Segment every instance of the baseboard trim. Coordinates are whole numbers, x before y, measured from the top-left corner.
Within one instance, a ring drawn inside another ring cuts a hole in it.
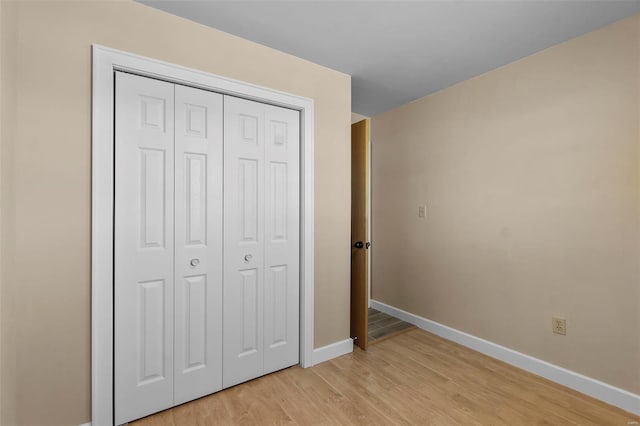
[[[640,395],[635,394],[600,381],[519,352],[411,313],[375,300],[371,300],[371,307],[392,316],[414,325],[424,330],[472,349],[489,356],[537,375],[634,414],[640,416]]]
[[[85,423],[78,426],[91,426],[91,422],[89,422]]]
[[[314,349],[313,354],[313,366],[329,360],[352,352],[353,350],[353,340],[349,338],[342,341],[340,341],[318,348]]]

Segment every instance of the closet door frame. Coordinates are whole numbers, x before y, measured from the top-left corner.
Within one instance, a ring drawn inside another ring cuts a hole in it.
[[[114,346],[113,331],[113,283],[114,147],[114,71],[121,71],[211,91],[296,110],[300,112],[300,363],[303,368],[312,367],[314,318],[314,182],[313,99],[298,96],[188,68],[94,44],[92,48],[93,69],[92,106],[92,230],[91,253],[91,376],[92,426],[113,425],[113,350]]]

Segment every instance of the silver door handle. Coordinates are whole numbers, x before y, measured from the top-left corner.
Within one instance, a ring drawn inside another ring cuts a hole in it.
[[[244,261],[248,263],[249,262],[251,261],[252,257],[252,255],[250,254],[246,254],[244,257]]]
[[[192,267],[197,267],[200,263],[200,259],[196,258],[192,258],[194,259],[191,259],[190,264]]]

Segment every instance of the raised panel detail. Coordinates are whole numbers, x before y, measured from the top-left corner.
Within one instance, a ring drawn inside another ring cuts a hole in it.
[[[186,128],[185,130],[188,135],[203,138],[207,138],[207,108],[204,106],[185,104],[186,117],[185,122]]]
[[[272,142],[274,145],[286,147],[287,143],[288,128],[288,124],[285,122],[275,121],[271,121],[272,137]]]
[[[240,133],[242,138],[245,142],[257,144],[258,142],[257,138],[258,130],[258,117],[241,114],[239,115],[240,121]]]
[[[286,344],[287,338],[287,295],[287,265],[275,266],[270,268],[271,280],[272,302],[273,304],[271,312],[273,313],[273,341],[269,343],[271,348]]]
[[[165,280],[160,280],[138,282],[138,348],[138,384],[142,385],[164,379],[165,375],[164,369],[165,325]]]
[[[185,323],[186,327],[185,332],[185,351],[186,349],[184,372],[189,372],[206,366],[206,343],[207,339],[206,330],[206,319],[207,315],[205,303],[206,303],[206,276],[204,275],[185,277],[184,291],[185,309]]]
[[[287,217],[288,207],[287,203],[288,197],[287,191],[288,187],[288,172],[286,163],[276,162],[271,162],[271,202],[270,204],[271,210],[270,214],[271,240],[287,240]]]
[[[165,233],[165,154],[164,150],[151,149],[141,149],[140,152],[140,229],[140,244],[141,248],[153,248],[164,247]]]
[[[186,219],[185,223],[186,229],[186,245],[190,246],[195,245],[206,245],[206,216],[207,218],[206,203],[207,159],[205,154],[195,154],[189,153],[185,155],[186,197]]]
[[[163,132],[165,131],[165,99],[142,95],[140,95],[140,127],[159,130]]]
[[[241,330],[242,334],[242,352],[238,355],[241,357],[257,352],[258,324],[258,316],[257,269],[240,270],[242,290],[242,326]]]
[[[240,194],[238,194],[240,202],[240,215],[241,235],[243,241],[257,241],[258,217],[258,170],[257,172],[258,164],[257,160],[243,159],[239,159],[239,186]]]

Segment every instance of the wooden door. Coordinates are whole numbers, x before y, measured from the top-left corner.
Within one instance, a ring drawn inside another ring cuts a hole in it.
[[[352,157],[351,161],[352,179],[351,183],[352,195],[351,256],[351,337],[355,339],[354,343],[362,349],[366,349],[368,344],[368,263],[369,259],[368,214],[368,194],[369,190],[368,175],[369,140],[369,119],[352,124]]]

